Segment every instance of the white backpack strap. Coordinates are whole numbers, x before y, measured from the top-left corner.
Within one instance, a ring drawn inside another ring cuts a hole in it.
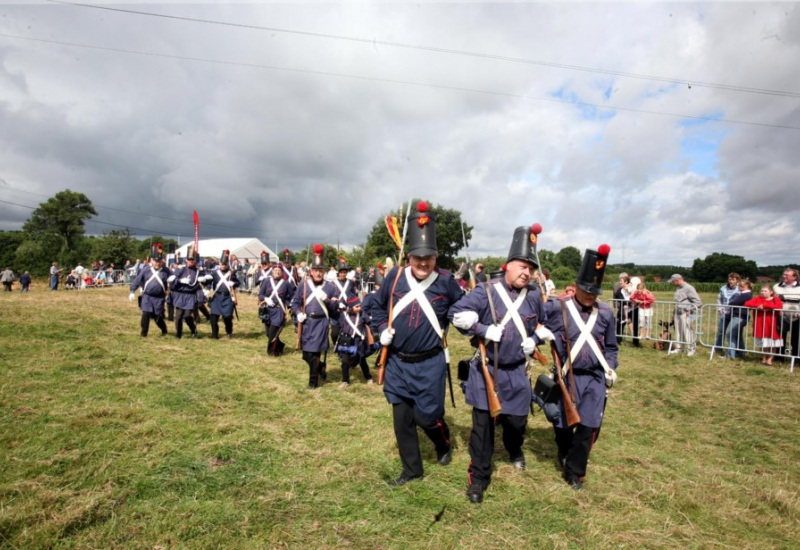
[[[351,319],[349,315],[346,315],[345,318],[350,327],[353,329],[354,334],[363,339],[364,337],[363,335],[357,328],[360,318],[360,314],[356,314],[355,324]]]
[[[313,283],[314,282],[309,280],[307,283],[310,287],[311,291],[306,299],[305,303],[306,307],[312,300],[316,300],[319,304],[325,316],[329,318],[328,310],[326,306],[323,301],[319,299],[319,298],[314,291],[316,288]]]
[[[523,288],[516,300],[512,303],[511,299],[504,287],[499,283],[494,283],[493,287],[503,303],[507,310],[500,324],[503,329],[511,319],[524,341],[528,336],[527,331],[518,311],[526,296],[527,292],[527,288]]]
[[[611,369],[591,332],[597,320],[599,310],[595,307],[590,315],[588,322],[584,323],[572,300],[566,301],[568,312],[581,332],[578,340],[572,345],[570,358],[573,362],[583,346],[587,344],[603,368],[607,378],[616,378],[616,373]]]
[[[166,291],[164,283],[159,275],[160,273],[151,268],[152,276],[145,282],[142,288],[142,292],[146,292],[146,288],[154,279],[162,287],[162,291]]]
[[[438,273],[434,271],[427,278],[420,282],[415,279],[411,273],[411,268],[407,267],[404,271],[405,278],[409,287],[409,292],[399,301],[394,305],[392,321],[407,307],[415,300],[416,300],[431,325],[440,339],[443,337],[442,328],[428,299],[425,295],[425,290],[431,286],[438,277]]]

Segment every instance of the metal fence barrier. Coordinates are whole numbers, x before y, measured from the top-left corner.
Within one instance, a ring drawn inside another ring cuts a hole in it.
[[[614,311],[616,322],[615,332],[618,339],[630,340],[635,345],[641,345],[646,342],[670,354],[684,352],[691,356],[696,353],[697,344],[709,349],[709,361],[718,353],[728,358],[743,358],[747,354],[761,355],[762,359],[779,358],[789,362],[791,373],[800,350],[800,312],[783,310],[761,310],[740,306],[721,306],[713,304],[687,309],[683,305],[677,309],[675,302],[659,301],[653,302],[649,308],[639,307],[629,301],[612,299],[606,302]]]

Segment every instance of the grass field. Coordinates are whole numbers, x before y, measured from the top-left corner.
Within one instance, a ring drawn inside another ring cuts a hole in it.
[[[339,363],[329,355],[329,382],[317,391],[306,391],[307,367],[295,352],[278,359],[266,357],[263,329],[256,316],[256,297],[244,296],[233,340],[210,340],[208,324],[200,324],[201,339],[161,338],[154,326],[148,339],[138,337],[139,312],[123,288],[50,293],[41,284],[30,293],[0,294],[0,547],[7,548],[547,548],[797,548],[800,535],[800,376],[783,366],[763,367],[757,360],[709,362],[707,356],[673,356],[623,344],[618,382],[611,393],[602,434],[593,452],[584,492],[571,491],[559,478],[551,429],[540,413],[530,418],[525,450],[529,469],[521,473],[510,466],[498,440],[493,482],[482,505],[470,504],[465,497],[470,411],[457,387],[456,407],[446,409],[454,441],[454,463],[439,468],[432,445],[421,434],[425,479],[393,490],[384,483],[400,473],[389,408],[378,386],[365,386],[358,371],[349,390],[339,390]],[[453,360],[471,355],[466,339],[451,335]],[[292,347],[294,338],[290,327],[284,337]]]

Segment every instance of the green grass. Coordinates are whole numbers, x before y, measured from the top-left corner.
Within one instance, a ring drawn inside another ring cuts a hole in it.
[[[585,491],[573,492],[559,478],[551,429],[540,413],[530,418],[526,442],[527,472],[512,469],[498,439],[493,482],[482,505],[471,505],[465,497],[470,412],[457,388],[457,408],[447,410],[455,447],[453,463],[444,469],[435,464],[435,451],[421,433],[426,479],[393,490],[384,481],[400,474],[390,410],[378,386],[364,386],[358,371],[348,391],[339,390],[339,363],[329,355],[329,382],[318,391],[306,391],[307,368],[295,352],[279,359],[265,357],[265,340],[253,297],[244,296],[234,340],[210,340],[208,324],[200,324],[200,340],[161,338],[154,327],[148,339],[138,338],[138,311],[123,288],[51,293],[37,287],[29,294],[0,294],[0,546],[8,548],[572,548],[609,548],[793,548],[800,539],[800,399],[800,379],[784,366],[767,368],[755,361],[708,361],[707,356],[673,356],[624,344],[621,353],[620,380],[610,395],[603,432],[592,454]],[[453,334],[450,341],[454,360],[471,354],[465,338]],[[294,336],[290,328],[283,338],[293,345]]]

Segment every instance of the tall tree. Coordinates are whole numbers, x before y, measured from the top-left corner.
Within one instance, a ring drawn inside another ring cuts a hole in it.
[[[72,264],[80,259],[81,253],[85,253],[84,234],[84,222],[97,214],[89,198],[80,193],[67,190],[58,193],[39,206],[25,223],[22,228],[27,240],[36,241],[44,254],[53,260],[57,259],[67,265]]]
[[[97,237],[91,240],[92,247],[91,252],[91,257],[92,261],[101,260],[105,261],[106,265],[114,264],[116,268],[121,269],[127,260],[133,260],[137,250],[137,241],[131,236],[129,230],[114,230],[105,234],[101,237]]]
[[[728,273],[735,272],[741,276],[751,278],[753,281],[758,274],[758,269],[755,262],[746,260],[745,257],[716,252],[709,255],[704,259],[695,259],[692,268],[692,277],[700,282],[723,282],[727,281]]]
[[[465,239],[470,242],[473,227],[463,222],[462,215],[460,211],[429,203],[429,212],[436,218],[437,230],[438,265],[451,269],[455,267],[455,258],[463,247],[462,232],[462,221]],[[399,229],[402,236],[405,211],[401,215],[396,212],[389,212],[378,220],[374,225],[368,237],[365,246],[365,256],[376,258],[392,257],[396,259],[398,251],[385,226],[385,215],[392,215],[397,216]],[[415,210],[421,199],[413,199],[412,204],[412,214]],[[406,246],[403,251],[408,251]]]
[[[556,255],[556,259],[559,266],[568,267],[575,273],[577,273],[581,266],[582,262],[582,257],[580,252],[575,246],[567,246],[559,251]]]

